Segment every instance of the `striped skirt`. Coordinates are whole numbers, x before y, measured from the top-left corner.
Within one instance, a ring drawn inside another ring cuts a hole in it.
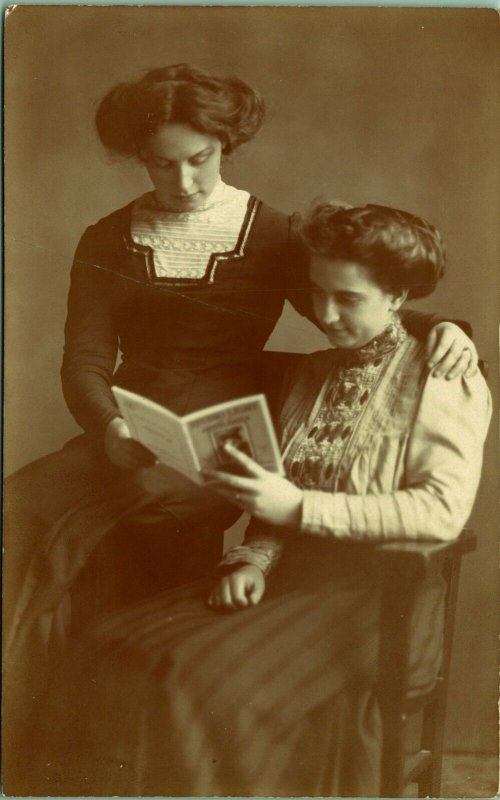
[[[215,613],[205,605],[210,582],[196,582],[161,594],[123,610],[101,617],[80,639],[55,676],[44,713],[41,739],[45,742],[38,777],[45,794],[203,796],[377,796],[380,749],[380,718],[374,687],[377,660],[379,591],[369,548],[298,536],[290,538],[282,561],[269,578],[265,597],[257,607],[231,613]],[[423,686],[433,680],[439,665],[441,584],[426,590],[425,614],[421,614],[413,650],[414,683]],[[430,620],[435,636],[428,636]]]

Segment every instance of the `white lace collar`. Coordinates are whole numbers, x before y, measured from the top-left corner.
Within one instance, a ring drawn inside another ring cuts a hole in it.
[[[232,253],[235,249],[245,221],[249,205],[250,193],[225,184],[220,178],[213,191],[202,206],[194,210],[179,212],[163,209],[154,192],[148,192],[137,199],[132,207],[131,233],[134,243],[152,248],[156,277],[160,279],[198,280],[204,277],[212,256]]]

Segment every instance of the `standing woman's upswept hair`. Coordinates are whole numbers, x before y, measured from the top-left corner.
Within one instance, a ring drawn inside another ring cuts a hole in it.
[[[265,114],[265,104],[261,95],[243,81],[237,78],[216,76],[188,64],[178,64],[149,71],[140,79],[134,82],[123,82],[112,88],[100,102],[95,119],[97,130],[102,143],[108,150],[126,157],[139,157],[145,140],[164,124],[179,123],[188,125],[201,133],[217,137],[221,141],[223,154],[227,155],[240,145],[252,139],[261,127]]]

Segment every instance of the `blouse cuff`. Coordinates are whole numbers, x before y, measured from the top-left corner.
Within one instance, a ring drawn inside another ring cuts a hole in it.
[[[229,550],[217,567],[216,574],[223,574],[229,571],[228,568],[246,565],[251,565],[260,569],[264,575],[268,574],[279,559],[281,555],[282,547],[281,543],[274,541],[262,542],[258,544],[237,546]]]

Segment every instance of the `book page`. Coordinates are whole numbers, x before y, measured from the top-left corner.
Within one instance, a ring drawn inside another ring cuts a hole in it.
[[[167,409],[141,396],[118,387],[112,387],[113,393],[123,416],[133,437],[153,453],[164,464],[183,473],[196,482],[200,482],[192,452],[181,422],[178,417]]]
[[[201,412],[196,412],[183,419],[189,433],[201,469],[211,468],[235,472],[235,461],[224,451],[224,445],[230,443],[268,470],[280,474],[284,473],[278,445],[270,415],[264,395],[257,395],[225,403]]]

